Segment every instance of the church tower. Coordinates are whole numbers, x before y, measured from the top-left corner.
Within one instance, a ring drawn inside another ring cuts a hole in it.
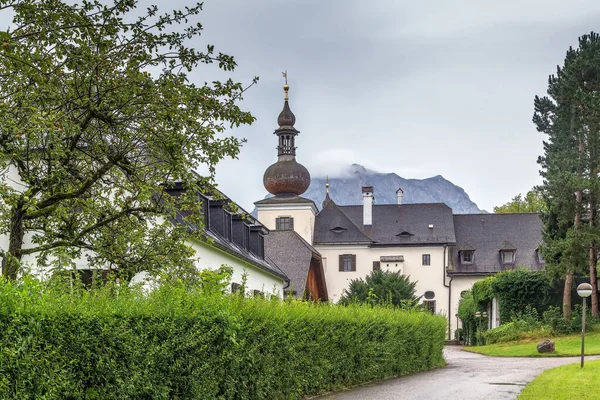
[[[310,175],[307,169],[296,161],[296,147],[295,142],[299,131],[294,127],[296,119],[289,106],[289,88],[286,75],[286,82],[284,88],[284,102],[283,109],[279,115],[277,121],[279,126],[273,133],[278,136],[277,161],[266,169],[263,178],[263,183],[268,192],[274,196],[255,203],[258,215],[258,220],[270,230],[282,230],[293,229],[311,245],[313,240],[315,217],[317,209],[313,201],[299,196],[307,190],[310,184]]]

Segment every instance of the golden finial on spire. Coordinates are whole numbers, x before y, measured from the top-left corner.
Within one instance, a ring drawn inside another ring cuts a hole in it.
[[[329,192],[329,190],[330,184],[328,182],[328,176],[327,174],[325,178],[326,182],[325,186],[326,188],[326,194],[330,193]]]
[[[283,77],[285,78],[285,82],[284,87],[285,96],[284,100],[287,101],[288,101],[288,96],[289,86],[287,80],[287,70],[284,72],[282,72]]]

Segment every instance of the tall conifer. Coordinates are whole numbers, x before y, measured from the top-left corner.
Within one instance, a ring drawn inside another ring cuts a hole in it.
[[[544,225],[542,252],[549,270],[564,280],[563,305],[563,316],[570,319],[571,309],[571,296],[574,274],[589,273],[591,283],[594,289],[592,296],[592,314],[598,316],[598,303],[596,277],[597,253],[596,247],[600,241],[597,211],[600,194],[599,174],[600,135],[600,36],[594,32],[580,37],[578,49],[569,48],[563,67],[558,66],[556,74],[549,77],[547,97],[535,97],[535,111],[533,120],[538,130],[549,137],[544,143],[544,154],[538,161],[542,168],[541,174],[544,179],[541,189],[548,206],[542,214]]]

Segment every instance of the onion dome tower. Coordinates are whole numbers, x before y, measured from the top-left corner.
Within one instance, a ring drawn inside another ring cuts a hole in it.
[[[310,184],[310,175],[307,169],[302,165],[296,162],[295,158],[296,154],[295,139],[299,132],[294,126],[296,119],[289,106],[289,100],[288,95],[289,89],[286,76],[286,82],[284,86],[285,97],[283,109],[277,119],[279,127],[273,133],[278,136],[278,158],[277,162],[268,167],[263,176],[263,183],[268,192],[276,196],[281,195],[294,195],[299,196],[307,190]]]

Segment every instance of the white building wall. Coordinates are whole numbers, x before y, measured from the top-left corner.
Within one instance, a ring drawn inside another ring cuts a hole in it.
[[[450,298],[451,308],[450,312],[451,314],[451,338],[454,339],[454,333],[456,329],[462,327],[460,321],[457,322],[457,317],[459,302],[461,298],[461,293],[466,290],[470,290],[475,282],[485,278],[485,276],[456,276],[452,278],[451,289],[451,300]]]
[[[197,258],[196,265],[200,270],[205,269],[217,270],[221,265],[227,265],[233,268],[232,282],[241,284],[244,272],[247,274],[246,283],[247,290],[251,295],[254,290],[258,290],[265,293],[282,297],[283,293],[284,280],[261,269],[211,245],[197,241],[189,243],[196,253],[195,256]]]
[[[436,294],[432,300],[436,300],[436,313],[448,316],[448,288],[444,287],[445,269],[448,253],[443,246],[385,247],[377,247],[371,248],[366,246],[346,245],[315,245],[315,248],[322,254],[327,287],[330,299],[333,303],[339,301],[344,289],[348,288],[351,280],[365,277],[371,273],[374,261],[380,261],[380,256],[394,256],[401,255],[405,258],[403,262],[380,262],[381,270],[399,271],[405,275],[409,275],[412,282],[416,282],[416,294],[422,296],[427,291],[432,291]],[[340,254],[356,254],[356,271],[348,272],[339,271],[339,258]],[[430,254],[430,265],[422,265],[422,254]],[[446,260],[443,259],[446,253]]]
[[[257,219],[270,230],[276,230],[276,218],[283,217],[292,217],[294,220],[294,230],[305,240],[309,243],[313,243],[315,219],[315,212],[312,204],[304,204],[300,205],[263,205],[257,206]]]

